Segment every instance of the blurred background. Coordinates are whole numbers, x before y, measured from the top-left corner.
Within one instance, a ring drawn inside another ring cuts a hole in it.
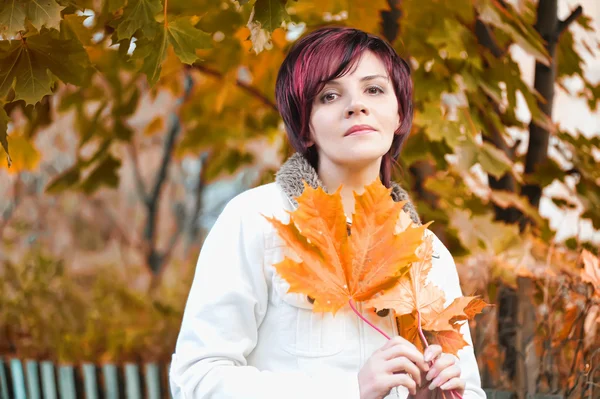
[[[224,206],[235,194],[273,180],[278,167],[291,153],[274,100],[274,83],[278,69],[291,44],[303,33],[324,25],[348,25],[384,36],[413,67],[415,120],[394,177],[410,192],[424,221],[434,221],[432,228],[456,258],[464,295],[479,295],[492,304],[470,324],[483,384],[490,398],[600,398],[600,267],[598,257],[600,222],[600,9],[599,0],[287,0],[50,0],[44,2],[8,0],[0,3],[0,355],[0,398],[83,397],[168,397],[166,372],[203,240]]]

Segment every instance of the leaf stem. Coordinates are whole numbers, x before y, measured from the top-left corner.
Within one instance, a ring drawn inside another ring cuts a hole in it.
[[[417,309],[417,328],[422,342],[425,348],[427,348],[429,345],[425,336],[422,330],[421,323],[421,318],[420,313]]]
[[[380,333],[387,339],[389,340],[390,338],[386,333],[374,325],[370,322],[357,310],[353,304],[352,298],[351,300],[350,298],[349,303],[349,304],[352,309],[357,315],[357,316],[369,325]]]
[[[421,316],[419,311],[417,309],[417,327],[422,343],[426,349],[429,345],[425,336],[424,335],[421,324]],[[463,399],[462,395],[459,394],[459,393],[454,390],[450,390],[449,392],[452,399]],[[441,390],[443,398],[445,399],[446,397],[444,390]],[[430,368],[433,364],[433,362],[429,362],[429,363]]]
[[[386,333],[377,327],[364,317],[356,308],[353,303],[352,299],[350,299],[349,304],[352,309],[357,316],[362,320],[381,334],[387,339],[392,339]],[[421,312],[417,311],[417,323],[419,335],[422,342],[426,349],[429,345],[421,327],[421,318],[420,313]],[[452,399],[463,399],[462,395],[454,390],[450,390],[449,393]],[[443,398],[446,399],[445,391],[441,390]],[[429,365],[432,366],[432,362],[431,361]]]
[[[167,27],[167,14],[168,0],[164,0],[164,26]]]

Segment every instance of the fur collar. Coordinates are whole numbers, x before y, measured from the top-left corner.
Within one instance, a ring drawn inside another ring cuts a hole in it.
[[[299,205],[295,199],[302,194],[304,187],[303,180],[307,182],[313,188],[322,187],[327,193],[327,189],[323,184],[318,177],[317,173],[307,160],[299,153],[294,153],[282,166],[276,174],[276,181],[290,199],[295,206]],[[394,201],[398,202],[408,200],[403,209],[408,213],[413,221],[420,225],[420,219],[413,204],[410,200],[408,193],[396,183],[392,181],[392,188],[391,195]]]

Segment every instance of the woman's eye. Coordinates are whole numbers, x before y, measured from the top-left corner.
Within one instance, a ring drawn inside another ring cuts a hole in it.
[[[336,99],[337,98],[337,94],[335,93],[327,93],[322,96],[322,102],[330,102]]]
[[[383,93],[383,89],[377,86],[371,86],[367,88],[367,92],[370,94],[376,94]]]

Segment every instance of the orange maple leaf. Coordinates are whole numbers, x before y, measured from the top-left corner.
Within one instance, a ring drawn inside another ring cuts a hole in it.
[[[460,332],[453,330],[444,330],[442,331],[425,331],[425,335],[429,342],[439,344],[442,348],[443,352],[452,354],[458,357],[458,351],[464,347],[468,345],[463,336]]]
[[[422,226],[408,225],[403,229],[396,227],[405,202],[394,202],[388,189],[378,179],[366,187],[362,195],[355,195],[355,210],[349,231],[340,194],[341,188],[330,196],[320,188],[314,189],[305,183],[303,194],[297,198],[299,207],[290,213],[291,221],[285,224],[274,218],[266,217],[273,225],[284,242],[302,260],[298,262],[287,257],[273,267],[290,285],[289,292],[307,294],[314,299],[314,311],[335,313],[349,301],[365,301],[381,291],[391,288],[409,269],[412,262],[419,260],[415,252],[421,243],[427,225]]]
[[[377,309],[390,308],[394,310],[397,316],[397,323],[400,334],[415,345],[419,349],[423,351],[425,345],[419,333],[419,327],[425,336],[441,346],[444,352],[455,354],[467,344],[459,330],[463,322],[471,319],[489,304],[476,297],[458,297],[448,306],[444,308],[445,298],[444,291],[432,283],[427,281],[427,276],[432,267],[433,235],[428,235],[417,250],[419,261],[413,263],[409,274],[399,280],[395,286],[367,301],[366,305]],[[420,315],[420,327],[418,321]]]

